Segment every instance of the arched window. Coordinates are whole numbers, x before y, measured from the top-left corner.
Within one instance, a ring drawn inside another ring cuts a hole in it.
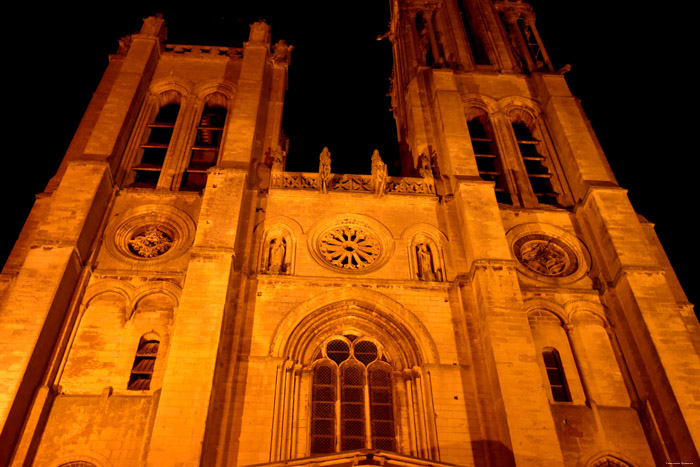
[[[85,461],[72,461],[60,465],[59,467],[96,467],[95,464]]]
[[[558,193],[554,191],[552,180],[553,175],[548,167],[549,161],[545,155],[546,151],[541,148],[542,142],[534,137],[530,128],[524,123],[520,121],[512,121],[512,127],[517,143],[518,148],[524,164],[529,182],[533,192],[539,203],[544,204],[554,205],[558,204],[557,199]]]
[[[127,390],[146,390],[150,389],[150,385],[152,378],[159,345],[160,341],[141,337],[132,368]]]
[[[512,204],[512,199],[509,190],[501,157],[494,137],[494,133],[487,115],[484,112],[471,118],[468,122],[468,128],[472,145],[474,152],[480,177],[484,180],[495,182],[495,189],[497,201],[504,204]]]
[[[552,348],[543,350],[542,354],[554,401],[561,402],[571,402],[571,398],[559,354],[556,349]]]
[[[143,138],[143,142],[140,146],[137,161],[133,166],[133,179],[130,186],[137,187],[155,188],[159,181],[170,145],[180,108],[180,95],[173,92],[160,97],[167,102],[160,107],[148,124]]]
[[[319,353],[313,375],[312,405],[311,407],[310,454],[320,454],[359,449],[372,448],[394,451],[396,446],[391,374],[391,367],[385,360],[381,353],[381,348],[373,341],[360,339],[353,335],[331,339]]]
[[[180,190],[189,191],[199,191],[205,187],[208,169],[217,164],[219,152],[222,141],[227,112],[227,100],[223,95],[216,93],[208,97],[196,130],[195,138],[191,147],[188,165],[184,172],[180,186]]]

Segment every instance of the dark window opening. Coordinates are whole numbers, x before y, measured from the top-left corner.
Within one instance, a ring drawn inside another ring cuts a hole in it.
[[[462,17],[462,21],[464,26],[469,47],[470,47],[474,63],[478,65],[491,65],[491,61],[485,48],[484,43],[480,35],[476,33],[477,29],[474,27],[473,16],[469,12],[463,0],[458,0],[457,2]]]
[[[314,370],[311,408],[311,454],[320,454],[359,449],[372,448],[394,451],[396,448],[391,368],[375,343],[367,340],[361,340],[356,336],[346,336],[353,338],[349,345],[345,340],[335,339],[326,344],[325,353],[328,358],[318,363]]]
[[[161,108],[153,120],[148,126],[146,141],[141,145],[140,149],[141,155],[138,163],[132,168],[135,172],[135,178],[130,186],[139,187],[155,188],[158,182],[172,137],[180,106],[177,102],[165,105]]]
[[[485,116],[474,117],[474,118],[468,122],[468,128],[476,159],[478,171],[480,176],[483,180],[495,182],[495,189],[497,201],[503,204],[512,204],[512,199],[508,187],[502,163],[489,121]]]
[[[560,357],[558,353],[555,349],[545,349],[542,354],[554,401],[561,402],[571,402],[571,397],[567,385]]]
[[[534,138],[528,126],[520,122],[513,122],[512,126],[531,187],[539,203],[551,205],[558,205],[557,199],[558,193],[555,192],[551,181],[552,175],[548,168],[545,164],[547,159],[539,150],[540,141]]]
[[[542,51],[537,41],[533,29],[522,19],[518,19],[518,26],[529,52],[536,69],[540,69],[544,67],[544,63]]]
[[[335,452],[335,412],[336,390],[336,375],[334,366],[322,364],[316,367],[314,374],[312,394],[311,445],[311,452],[316,454],[329,453]]]
[[[364,385],[363,376],[364,368],[349,363],[342,371],[341,386],[341,451],[360,449],[365,447]]]
[[[132,367],[131,374],[127,389],[130,390],[146,390],[150,389],[150,385],[152,378],[156,359],[159,345],[159,341],[155,340],[148,340],[141,338],[136,354],[136,356]]]
[[[221,106],[212,106],[205,107],[197,129],[195,140],[191,150],[189,165],[184,172],[180,188],[180,190],[189,191],[200,191],[205,187],[207,178],[207,170],[217,164],[219,152],[223,137],[223,132],[226,119],[226,108]]]

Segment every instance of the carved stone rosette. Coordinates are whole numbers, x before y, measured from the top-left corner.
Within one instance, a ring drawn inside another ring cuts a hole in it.
[[[105,231],[105,246],[112,256],[124,262],[134,265],[141,265],[145,263],[158,263],[176,258],[185,252],[193,242],[195,229],[194,221],[185,213],[172,207],[161,205],[145,205],[129,210],[120,216],[121,220],[110,225]]]
[[[375,270],[385,263],[393,250],[393,242],[390,234],[385,228],[375,221],[361,215],[341,215],[320,221],[313,227],[309,237],[309,249],[313,258],[320,264],[328,269],[338,272],[357,274],[364,274]]]
[[[517,226],[507,233],[513,256],[517,262],[518,271],[534,279],[547,282],[556,283],[572,282],[580,279],[585,276],[590,268],[590,257],[585,246],[577,237],[566,231],[557,227],[545,224],[533,223]]]

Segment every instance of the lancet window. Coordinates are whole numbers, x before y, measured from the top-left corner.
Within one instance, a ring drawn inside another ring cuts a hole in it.
[[[475,156],[480,177],[484,180],[495,182],[495,187],[496,197],[499,203],[508,204],[512,204],[512,199],[509,191],[504,168],[500,154],[495,139],[494,133],[487,115],[483,113],[474,117],[468,121],[468,128]]]
[[[477,32],[475,17],[469,10],[464,0],[457,0],[457,4],[462,18],[462,22],[464,26],[467,40],[471,53],[473,61],[475,65],[492,65],[491,61],[481,36]]]
[[[567,384],[560,356],[557,350],[553,348],[548,348],[543,350],[542,354],[549,383],[553,398],[554,401],[561,402],[570,402],[572,399]]]
[[[136,187],[146,187],[155,188],[158,183],[172,139],[177,118],[180,109],[179,96],[178,101],[168,103],[162,106],[147,125],[147,130],[139,150],[138,161],[133,167],[134,174],[131,186]]]
[[[524,164],[528,179],[534,195],[539,203],[543,204],[556,205],[559,193],[554,190],[553,183],[553,174],[548,166],[550,162],[546,156],[546,152],[542,147],[542,141],[534,137],[530,128],[523,121],[512,121],[512,128],[516,139],[519,152]]]
[[[334,338],[326,343],[316,357],[313,373],[310,438],[310,454],[320,454],[359,449],[372,448],[394,451],[396,447],[391,367],[383,356],[381,347],[378,343],[352,335]]]
[[[227,105],[226,98],[220,94],[216,93],[208,98],[197,127],[195,137],[190,149],[189,163],[183,174],[179,190],[192,191],[199,191],[206,186],[207,170],[217,164],[227,113]]]

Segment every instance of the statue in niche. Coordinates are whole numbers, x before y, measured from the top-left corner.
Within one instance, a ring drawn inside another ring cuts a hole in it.
[[[321,193],[326,194],[332,178],[331,169],[331,154],[327,147],[324,147],[320,155],[319,168],[318,186]]]
[[[431,165],[430,160],[427,155],[424,153],[420,155],[418,160],[419,174],[422,178],[427,179],[433,179],[433,174]]]
[[[433,255],[429,245],[425,243],[421,243],[416,246],[416,255],[418,266],[419,279],[423,281],[432,282],[440,280],[439,275],[439,270],[435,268]]]
[[[372,163],[371,174],[375,195],[379,197],[383,196],[386,188],[386,183],[388,175],[387,165],[382,160],[379,154],[379,151],[375,149],[371,158]]]
[[[286,241],[281,235],[271,240],[265,254],[263,269],[264,273],[275,275],[282,274],[286,274],[287,269],[286,258],[286,252],[287,248]]]

